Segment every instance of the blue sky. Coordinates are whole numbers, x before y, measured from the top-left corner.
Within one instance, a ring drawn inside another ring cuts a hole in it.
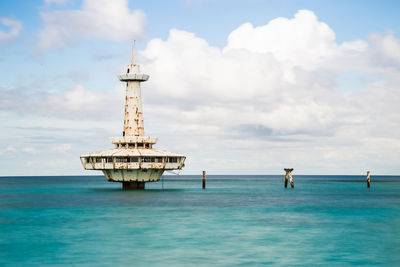
[[[234,0],[190,0],[164,1],[151,0],[147,1],[129,1],[129,8],[134,9],[143,9],[148,17],[148,28],[146,34],[146,38],[166,38],[170,28],[177,28],[194,32],[199,36],[208,40],[212,45],[225,46],[227,34],[244,22],[251,22],[256,25],[261,25],[278,16],[291,17],[298,9],[308,9],[314,11],[322,21],[326,22],[336,33],[338,41],[360,38],[365,38],[370,32],[383,32],[390,29],[399,32],[400,19],[397,15],[400,5],[397,1],[375,1],[369,0],[361,1],[329,0],[325,1],[309,0],[288,0],[278,1],[250,0],[245,2]],[[34,37],[41,24],[39,12],[48,9],[43,1],[25,1],[3,0],[1,4],[1,12],[3,17],[14,18],[24,22],[24,33],[29,38]],[[62,9],[66,8],[79,9],[82,1],[71,0],[61,5],[50,5],[51,9]]]
[[[250,1],[222,0],[138,1],[119,0],[107,7],[107,1],[77,0],[12,1],[5,0],[0,3],[0,128],[1,175],[93,174],[81,169],[79,154],[110,148],[108,137],[121,135],[124,86],[115,77],[124,70],[130,56],[130,40],[137,39],[138,61],[151,79],[142,85],[146,134],[160,137],[158,147],[188,155],[185,174],[198,174],[203,168],[214,174],[277,174],[284,167],[294,167],[299,174],[362,174],[368,169],[381,174],[398,174],[400,170],[400,112],[397,105],[400,95],[399,85],[400,55],[398,3],[394,1]]]

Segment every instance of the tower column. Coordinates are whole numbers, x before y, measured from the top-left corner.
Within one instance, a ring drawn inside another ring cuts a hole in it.
[[[145,182],[122,182],[122,186],[123,190],[144,190],[145,188]]]
[[[128,81],[126,89],[125,110],[124,121],[124,127],[123,131],[125,136],[144,136],[144,130],[143,115],[142,117],[143,112],[142,103],[141,92],[140,81]]]
[[[142,105],[141,91],[141,87],[140,83],[148,80],[149,76],[145,74],[140,73],[140,66],[136,64],[135,58],[135,54],[134,43],[132,49],[132,54],[131,63],[128,67],[127,72],[128,73],[119,75],[120,80],[127,83],[126,88],[125,110],[124,119],[123,136],[144,136],[143,110]]]

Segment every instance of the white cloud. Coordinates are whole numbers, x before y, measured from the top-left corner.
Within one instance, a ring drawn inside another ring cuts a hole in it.
[[[28,168],[33,168],[37,166],[39,166],[42,168],[47,168],[51,170],[55,170],[60,169],[60,166],[70,166],[71,162],[71,160],[64,159],[52,158],[53,159],[39,160],[29,160],[25,163]],[[58,172],[54,172],[54,173],[59,175],[59,173]],[[47,172],[50,170],[46,170]]]
[[[312,11],[300,10],[293,19],[277,18],[257,28],[246,22],[229,35],[227,46],[222,49],[210,46],[207,42],[191,33],[173,29],[167,40],[153,39],[141,54],[145,59],[143,70],[152,75],[143,94],[147,103],[143,110],[149,117],[148,125],[156,125],[154,132],[164,132],[171,138],[177,139],[182,150],[198,146],[208,154],[221,159],[232,156],[235,149],[242,152],[234,153],[235,157],[258,169],[269,168],[268,164],[259,162],[256,158],[269,162],[278,157],[288,164],[299,164],[312,171],[312,165],[306,161],[319,162],[319,169],[332,168],[332,164],[342,164],[347,170],[351,169],[348,159],[353,157],[353,165],[363,168],[365,163],[374,161],[376,150],[370,151],[371,147],[382,147],[381,153],[400,156],[397,151],[400,128],[399,112],[396,102],[400,101],[398,72],[389,74],[374,62],[381,56],[387,56],[386,67],[392,66],[397,60],[398,40],[391,34],[367,41],[357,40],[337,44],[335,34],[325,23],[319,21]],[[361,91],[341,93],[337,80],[342,73],[353,70],[369,76],[384,75],[384,79],[371,79],[363,81]],[[282,149],[289,153],[288,148],[294,153],[293,157],[282,154]],[[193,149],[189,154],[199,156],[198,149]],[[392,140],[393,147],[386,146],[388,140]],[[331,162],[320,162],[324,159],[336,159]],[[197,162],[191,164],[208,164],[204,161]],[[397,163],[392,159],[391,167]]]
[[[69,0],[44,0],[45,4],[48,5],[54,4],[58,5],[62,5],[67,3]]]
[[[47,117],[68,118],[84,120],[91,119],[99,119],[107,120],[114,117],[121,109],[124,97],[123,95],[124,91],[122,84],[114,88],[114,90],[109,90],[105,92],[95,92],[85,89],[82,85],[78,85],[66,91],[56,91],[51,93],[39,91],[34,94],[30,94],[24,90],[17,88],[13,90],[7,90],[0,88],[0,110],[11,111],[21,114],[28,115],[38,115]]]
[[[231,33],[228,38],[228,43],[225,50],[236,49],[243,49],[255,53],[271,53],[281,62],[286,62],[290,64],[304,67],[311,70],[318,62],[325,61],[333,56],[337,47],[334,33],[327,24],[320,22],[312,11],[304,10],[299,10],[293,19],[281,18],[277,18],[262,26],[256,27],[249,23],[245,23]]]
[[[369,40],[373,45],[375,50],[374,51],[373,57],[374,62],[386,67],[395,67],[400,68],[400,41],[396,39],[393,32],[389,32],[388,34],[383,36],[379,33],[374,33],[369,36]]]
[[[295,82],[294,77],[293,68],[300,67],[305,70],[315,70],[328,60],[342,56],[344,52],[353,50],[360,51],[365,50],[366,46],[365,42],[358,40],[344,43],[340,46],[335,41],[335,34],[331,28],[325,23],[318,21],[317,17],[312,11],[306,10],[301,10],[296,13],[295,18],[289,19],[280,17],[272,20],[267,24],[262,26],[256,27],[249,23],[245,23],[231,33],[228,38],[228,43],[223,52],[241,49],[257,54],[271,54],[279,61],[280,65],[284,72],[285,79],[290,82]]]
[[[0,149],[0,155],[7,154],[13,154],[18,151],[16,149],[14,146],[10,145],[7,146],[7,147]]]
[[[0,30],[0,41],[6,41],[11,40],[19,36],[20,33],[22,29],[23,25],[20,21],[8,18],[0,17],[0,24],[1,24],[9,28],[9,30],[7,31]]]
[[[58,145],[54,147],[53,146],[53,151],[60,152],[64,153],[70,150],[72,146],[70,145],[72,144],[61,144],[59,145]]]
[[[348,96],[342,94],[337,84],[337,79],[342,72],[354,69],[374,71],[375,65],[362,59],[369,57],[368,43],[360,40],[336,44],[334,32],[324,23],[319,22],[313,12],[301,10],[291,19],[281,18],[275,19],[263,26],[255,28],[247,23],[230,33],[227,46],[222,50],[208,45],[206,41],[190,33],[173,29],[165,42],[159,39],[151,40],[142,55],[147,60],[144,69],[152,75],[148,85],[153,92],[152,99],[146,99],[155,104],[171,102],[171,106],[163,106],[163,114],[179,114],[180,120],[184,121],[183,130],[193,123],[213,126],[214,131],[226,132],[227,128],[237,129],[242,125],[255,125],[268,129],[272,135],[305,133],[309,135],[334,135],[341,125],[347,125],[351,122],[360,121],[359,117],[366,111],[355,104],[362,105],[361,99],[369,96],[364,94],[365,90],[361,94]],[[167,112],[168,107],[173,111]]]
[[[286,133],[304,131],[326,131],[328,126],[333,122],[335,114],[331,106],[327,104],[327,96],[340,99],[340,95],[331,88],[317,88],[318,84],[313,81],[310,73],[300,67],[303,62],[303,57],[294,58],[290,71],[294,75],[298,72],[296,80],[303,79],[294,84],[286,79],[285,68],[287,60],[281,57],[282,51],[278,51],[276,55],[271,52],[253,51],[253,44],[248,48],[241,47],[236,49],[231,47],[222,51],[208,45],[206,41],[192,34],[177,30],[171,30],[170,35],[167,41],[153,40],[149,43],[147,48],[142,54],[148,61],[144,68],[152,75],[148,84],[163,101],[174,103],[172,109],[183,109],[180,116],[182,120],[186,120],[186,126],[195,121],[203,121],[221,128],[222,126],[233,127],[250,124],[257,125],[270,129],[275,133],[282,132]],[[319,38],[313,35],[307,38]],[[321,33],[325,34],[326,28]]]
[[[39,47],[42,49],[67,46],[73,42],[76,38],[94,38],[117,41],[130,41],[134,39],[140,39],[144,31],[146,21],[146,17],[143,11],[139,10],[129,11],[128,0],[118,0],[114,1],[102,0],[84,0],[81,10],[59,10],[42,12],[41,17],[43,24],[43,28],[39,34]]]
[[[21,150],[24,152],[32,154],[36,154],[37,152],[35,148],[31,147],[25,147]]]

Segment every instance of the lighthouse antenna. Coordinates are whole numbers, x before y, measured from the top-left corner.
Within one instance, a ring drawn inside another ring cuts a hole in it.
[[[132,52],[131,65],[135,66],[136,65],[135,60],[135,40],[133,40],[132,47]]]

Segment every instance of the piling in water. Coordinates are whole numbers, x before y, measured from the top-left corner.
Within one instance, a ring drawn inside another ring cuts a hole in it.
[[[206,171],[203,171],[202,182],[202,188],[205,189],[206,187]]]
[[[289,176],[291,187],[292,188],[294,188],[294,184],[292,176],[292,172],[290,170],[289,175]]]
[[[291,168],[285,168],[284,171],[286,172],[285,179],[285,188],[287,188],[288,181],[288,177],[289,177],[291,186],[291,188],[294,188],[294,184],[292,176],[292,171],[295,169]]]
[[[286,170],[285,180],[284,187],[287,188],[288,178],[288,173]]]
[[[370,171],[367,171],[367,188],[370,188]]]

